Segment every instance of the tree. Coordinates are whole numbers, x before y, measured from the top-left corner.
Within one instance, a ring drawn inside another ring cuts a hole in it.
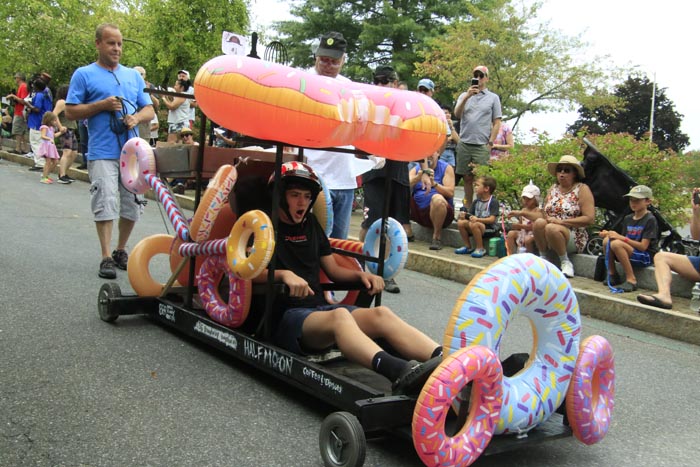
[[[455,0],[359,0],[352,2],[337,0],[295,0],[290,12],[304,21],[283,21],[275,25],[282,36],[282,41],[288,44],[288,50],[293,66],[308,67],[312,65],[311,43],[325,33],[331,31],[341,32],[348,41],[348,60],[342,73],[355,81],[368,81],[372,74],[371,69],[381,64],[392,64],[401,78],[416,83],[418,79],[413,77],[418,51],[425,47],[428,38],[441,35],[450,21],[467,16],[467,5],[473,4],[486,9],[492,0],[473,1]]]
[[[602,60],[596,56],[591,63],[578,63],[573,57],[584,49],[585,44],[578,39],[566,37],[551,29],[547,23],[535,22],[540,4],[536,3],[516,9],[510,0],[494,0],[489,11],[469,6],[470,19],[456,21],[446,28],[446,33],[428,41],[428,48],[418,53],[424,60],[417,67],[417,73],[431,77],[454,99],[468,87],[473,68],[477,65],[486,65],[490,72],[489,88],[500,96],[505,119],[515,119],[513,127],[517,126],[519,118],[527,112],[539,112],[570,107],[573,102],[588,102],[597,97],[609,100],[608,94],[590,94],[590,90],[603,81]],[[606,70],[605,76],[609,76],[610,71]]]
[[[578,111],[581,117],[568,128],[568,132],[574,134],[584,129],[593,134],[620,133],[628,133],[639,139],[648,138],[652,97],[654,85],[646,76],[637,77],[629,76],[624,82],[616,87],[613,94],[622,105],[612,107],[604,105],[594,106],[581,106]],[[662,150],[670,149],[680,153],[689,143],[689,137],[680,131],[680,125],[683,116],[674,110],[674,104],[665,96],[665,88],[657,87],[654,102],[654,122],[653,141]]]

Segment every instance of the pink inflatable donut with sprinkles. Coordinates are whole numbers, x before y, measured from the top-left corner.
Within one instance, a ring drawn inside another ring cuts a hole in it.
[[[587,338],[583,341],[576,364],[572,380],[567,393],[566,400],[567,416],[575,437],[584,444],[589,445],[596,443],[604,438],[609,428],[614,407],[615,385],[615,370],[614,355],[611,346],[607,340],[600,336],[595,335]]]
[[[236,278],[228,273],[226,266],[226,257],[219,255],[207,257],[202,264],[197,279],[198,291],[206,312],[213,320],[228,327],[236,328],[243,324],[248,315],[250,307],[252,287],[251,281]],[[223,300],[218,291],[219,284],[224,274],[228,274],[229,282],[229,293],[228,304]]]
[[[532,325],[534,347],[524,368],[514,376],[503,378],[503,403],[495,434],[526,432],[548,419],[562,403],[570,383],[578,353],[581,328],[578,302],[568,281],[554,265],[531,254],[520,254],[506,257],[494,263],[473,278],[456,303],[443,340],[444,351],[447,355],[469,345],[486,345],[498,355],[507,327],[518,314],[528,318]]]
[[[413,442],[417,453],[426,466],[468,466],[480,456],[491,440],[502,404],[502,368],[497,356],[491,349],[483,346],[470,346],[459,350],[448,356],[442,362],[433,372],[419,395],[413,415],[412,426]],[[453,436],[448,436],[445,432],[445,420],[455,398],[470,381],[472,382],[471,399],[472,403],[465,425]]]
[[[128,140],[122,148],[120,156],[120,174],[122,183],[126,189],[135,194],[144,194],[150,187],[144,176],[150,174],[156,175],[156,165],[154,153],[148,142],[138,137],[135,137]]]
[[[227,266],[228,270],[238,278],[247,279],[252,279],[258,276],[268,265],[274,251],[275,243],[274,232],[270,218],[263,211],[253,210],[245,213],[238,219],[232,228],[226,246]],[[248,243],[251,236],[254,237],[252,249],[248,250]]]

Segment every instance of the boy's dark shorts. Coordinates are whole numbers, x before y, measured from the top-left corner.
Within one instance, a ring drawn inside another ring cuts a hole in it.
[[[273,337],[273,343],[278,346],[298,355],[306,355],[310,353],[316,353],[321,352],[325,349],[302,349],[301,344],[302,330],[304,321],[311,313],[318,312],[328,311],[340,308],[346,308],[352,313],[357,307],[351,305],[336,304],[332,305],[323,305],[313,308],[290,308],[285,311]]]

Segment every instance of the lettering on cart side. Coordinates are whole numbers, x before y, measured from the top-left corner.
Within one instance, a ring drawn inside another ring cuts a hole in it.
[[[293,359],[292,357],[281,354],[274,350],[250,340],[244,338],[243,345],[244,356],[259,362],[285,375],[291,375],[292,371]]]
[[[319,384],[319,386],[329,389],[334,392],[338,394],[342,394],[343,390],[343,386],[333,380],[325,375],[313,369],[308,367],[304,367],[302,371],[303,376],[314,381]]]
[[[175,315],[175,310],[173,306],[168,304],[159,303],[158,313],[162,317],[172,322],[176,322]]]
[[[235,350],[237,349],[237,340],[234,336],[210,326],[198,320],[195,326],[194,325],[194,330],[213,339],[214,339],[228,347]]]

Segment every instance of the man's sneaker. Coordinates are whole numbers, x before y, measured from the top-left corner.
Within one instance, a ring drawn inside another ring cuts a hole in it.
[[[400,289],[393,278],[385,281],[385,285],[384,290],[385,291],[389,293],[399,293]]]
[[[392,383],[392,394],[396,395],[403,394],[415,394],[419,392],[434,370],[439,366],[442,361],[442,356],[437,356],[425,362],[421,363],[414,360],[409,361],[401,375]]]
[[[45,184],[53,184],[53,180],[51,178],[47,177],[42,177],[40,181],[40,183]]]
[[[60,184],[68,184],[72,183],[73,180],[64,175],[64,176],[59,177],[56,181]]]
[[[122,249],[112,251],[112,258],[117,267],[123,270],[127,270],[128,257],[128,253]]]
[[[33,152],[29,152],[25,154],[23,154],[23,158],[24,157],[28,159],[34,159],[34,154]]]
[[[71,177],[66,174],[62,177],[60,178],[63,178],[71,182],[73,182],[77,180]]]
[[[481,249],[477,249],[475,250],[471,253],[471,257],[476,258],[481,258],[486,255],[486,250],[482,248]]]
[[[441,250],[442,248],[442,244],[440,239],[437,239],[433,238],[432,241],[431,245],[429,247],[430,250]]]
[[[99,277],[109,279],[115,279],[117,275],[116,272],[115,264],[112,258],[103,258],[100,264],[99,272],[98,273]]]
[[[27,170],[35,172],[42,171],[43,171],[44,167],[40,165],[34,165]]]
[[[561,270],[564,276],[568,278],[573,278],[574,276],[574,267],[571,261],[569,260],[563,260],[561,263]]]

